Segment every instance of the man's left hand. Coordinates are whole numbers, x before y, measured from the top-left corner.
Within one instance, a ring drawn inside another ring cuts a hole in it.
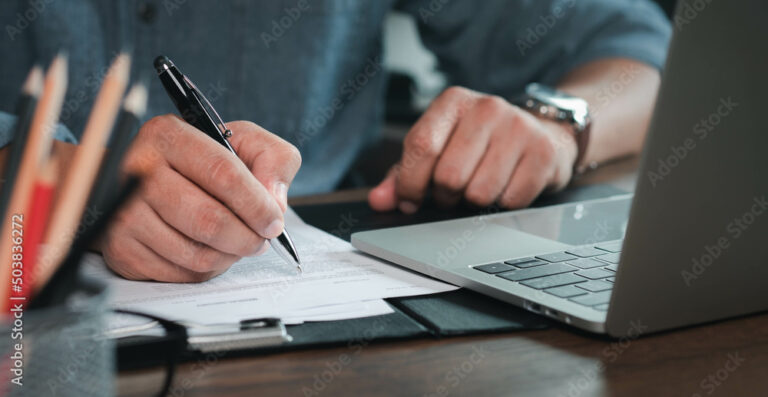
[[[416,212],[430,188],[435,199],[441,206],[453,206],[463,198],[473,205],[486,206],[496,203],[507,209],[526,207],[545,189],[558,190],[566,186],[570,180],[578,149],[572,129],[567,125],[539,118],[497,96],[486,95],[459,87],[451,87],[441,94],[430,106],[405,137],[402,157],[381,183],[369,193],[369,204],[376,210],[385,211],[397,208],[406,213]]]

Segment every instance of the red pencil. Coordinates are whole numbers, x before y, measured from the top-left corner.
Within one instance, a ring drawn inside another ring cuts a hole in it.
[[[31,200],[26,213],[29,214],[22,246],[23,257],[22,262],[23,266],[22,273],[12,272],[12,296],[23,296],[30,299],[34,286],[36,267],[35,267],[46,227],[49,218],[52,202],[55,194],[58,166],[56,160],[52,156],[42,169],[35,183]],[[20,289],[16,288],[16,282],[20,282]]]

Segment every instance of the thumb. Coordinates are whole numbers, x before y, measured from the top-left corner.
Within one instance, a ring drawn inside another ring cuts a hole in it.
[[[396,180],[398,173],[399,166],[395,164],[388,172],[387,176],[375,187],[368,193],[368,200],[371,207],[377,211],[389,211],[394,210],[397,206],[398,200],[396,192]]]

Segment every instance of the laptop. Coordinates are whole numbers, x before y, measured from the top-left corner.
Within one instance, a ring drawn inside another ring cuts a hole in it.
[[[682,0],[678,6],[674,22],[675,29],[654,114],[644,148],[634,194],[541,208],[502,212],[490,210],[475,217],[355,233],[351,242],[356,249],[418,272],[481,293],[585,330],[623,337],[693,325],[768,310],[768,99],[768,53],[764,39],[768,36],[768,2],[714,0],[705,2]]]

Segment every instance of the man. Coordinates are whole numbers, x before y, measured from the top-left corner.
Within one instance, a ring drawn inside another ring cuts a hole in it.
[[[264,240],[280,234],[289,186],[293,195],[333,190],[362,148],[375,142],[380,125],[385,74],[381,67],[381,34],[384,17],[393,8],[412,14],[417,20],[423,42],[436,55],[452,86],[438,97],[406,136],[401,160],[368,196],[373,209],[415,212],[429,188],[438,202],[451,206],[463,198],[480,206],[497,202],[506,209],[527,206],[541,191],[562,189],[571,179],[574,169],[639,151],[651,113],[670,32],[668,21],[650,0],[500,0],[490,1],[430,0],[398,1],[309,0],[208,2],[187,0],[104,2],[93,0],[33,0],[4,5],[0,18],[7,34],[0,47],[5,60],[0,66],[0,109],[11,110],[14,95],[29,66],[63,48],[70,54],[70,87],[60,121],[76,134],[81,130],[109,59],[122,47],[133,48],[134,78],[148,73],[155,55],[166,54],[197,82],[226,120],[236,118],[254,120],[228,123],[234,134],[231,140],[241,160],[175,116],[173,106],[155,78],[151,77],[149,115],[154,116],[141,127],[124,169],[144,176],[144,186],[136,198],[121,212],[100,244],[109,267],[127,278],[181,282],[206,280],[224,271],[240,257],[266,251]],[[588,147],[579,147],[574,125],[534,115],[510,103],[530,82],[538,82],[589,102],[593,120]],[[59,141],[56,155],[68,157],[74,145]],[[12,139],[6,132],[1,146]]]

